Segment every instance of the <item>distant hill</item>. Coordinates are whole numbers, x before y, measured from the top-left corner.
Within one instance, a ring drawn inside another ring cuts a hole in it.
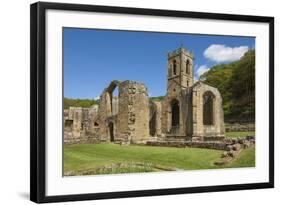
[[[223,107],[226,121],[254,121],[255,117],[255,49],[247,51],[244,55],[240,60],[227,64],[223,64],[214,66],[207,72],[203,74],[200,78],[200,80],[206,83],[218,88],[221,93],[223,100]]]
[[[160,101],[165,98],[164,97],[164,96],[158,96],[154,97],[150,97],[150,100],[156,101]]]
[[[64,98],[64,109],[67,109],[72,106],[75,107],[81,107],[86,108],[91,107],[91,106],[99,103],[99,100],[89,99],[78,99],[68,98]]]

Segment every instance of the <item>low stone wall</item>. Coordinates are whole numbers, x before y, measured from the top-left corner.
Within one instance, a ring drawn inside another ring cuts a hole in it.
[[[187,141],[183,142],[175,141],[148,141],[146,144],[146,145],[155,146],[174,147],[187,147],[202,148],[215,149],[222,150],[226,150],[226,148],[227,144],[223,142],[212,142],[194,141]]]
[[[87,139],[80,137],[82,138],[68,138],[64,140],[64,144],[66,145],[77,144],[97,144],[101,143],[101,141],[96,139],[97,138],[87,138]]]
[[[236,123],[233,123],[229,124],[225,124],[225,131],[228,132],[241,132],[246,131],[244,132],[249,131],[255,131],[255,124],[253,123],[248,123],[242,124]]]
[[[73,144],[97,144],[102,142],[100,138],[99,139],[98,135],[93,134],[85,136],[86,135],[82,135],[79,137],[74,137],[71,132],[66,132],[65,130],[64,135],[64,144],[68,145]]]
[[[242,148],[246,148],[250,146],[251,144],[255,144],[255,140],[254,136],[249,136],[245,139],[235,138],[227,138],[221,141],[147,141],[146,145],[155,146],[174,147],[184,147],[203,148],[212,149],[229,151],[233,150],[236,151],[241,149]]]
[[[166,135],[163,139],[163,141],[171,141],[171,142],[175,141],[179,141],[183,142],[186,141],[191,140],[191,138],[186,136],[176,135]]]
[[[225,136],[204,136],[203,139],[203,141],[221,141],[225,139]]]

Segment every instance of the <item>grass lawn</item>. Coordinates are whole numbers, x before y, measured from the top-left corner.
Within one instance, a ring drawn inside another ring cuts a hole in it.
[[[134,145],[126,146],[122,146],[115,144],[78,144],[76,145],[66,145],[64,148],[64,171],[65,175],[82,175],[105,174],[121,173],[140,172],[165,171],[166,170],[184,170],[205,169],[209,169],[229,167],[237,167],[254,166],[254,149],[250,149],[246,150],[241,153],[241,159],[239,158],[227,166],[222,167],[213,164],[220,158],[222,151],[217,150],[194,148],[179,148],[163,147],[141,146]]]
[[[237,137],[244,138],[249,135],[255,135],[255,131],[247,131],[245,132],[226,132],[225,135],[226,137],[230,137],[234,138]]]
[[[226,165],[225,167],[255,167],[255,147],[250,147],[250,148],[243,150],[238,159],[235,160]]]

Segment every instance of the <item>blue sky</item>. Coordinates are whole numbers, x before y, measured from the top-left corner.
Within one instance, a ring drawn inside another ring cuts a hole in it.
[[[195,57],[194,64],[194,74],[196,78],[216,64],[227,63],[237,60],[248,50],[255,47],[255,38],[251,37],[218,36],[214,35],[174,34],[168,33],[119,31],[88,29],[64,28],[63,32],[64,40],[63,50],[64,58],[64,96],[71,98],[88,98],[92,99],[98,97],[106,86],[113,80],[133,80],[143,82],[147,87],[150,96],[154,96],[165,95],[166,89],[167,57],[167,53],[180,47],[181,43],[186,48],[194,53]]]

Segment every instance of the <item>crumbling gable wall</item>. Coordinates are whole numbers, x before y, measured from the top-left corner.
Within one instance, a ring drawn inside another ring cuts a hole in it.
[[[133,81],[124,81],[120,83],[119,102],[119,109],[118,120],[119,124],[118,128],[119,138],[120,141],[124,141],[132,143],[139,143],[143,141],[148,140],[149,136],[149,100],[146,88],[144,84]]]
[[[224,118],[222,106],[222,99],[220,93],[217,88],[208,85],[201,82],[197,82],[192,88],[192,107],[193,133],[193,137],[198,138],[202,140],[206,140],[207,138],[216,137],[224,137],[225,132],[224,123]],[[206,96],[208,95],[210,96],[211,104],[209,108],[207,108],[208,114],[204,108],[206,101]],[[204,117],[212,118],[210,122],[205,123]]]
[[[166,139],[171,139],[175,140],[179,139],[192,140],[204,140],[223,139],[225,134],[224,121],[224,116],[222,106],[222,99],[218,89],[209,85],[205,84],[201,82],[197,82],[192,86],[183,90],[178,93],[176,91],[168,93],[165,97],[162,102],[162,133],[166,135]],[[177,126],[173,128],[173,105],[177,103],[179,107],[179,122]],[[209,108],[206,104],[206,98],[209,103]]]

